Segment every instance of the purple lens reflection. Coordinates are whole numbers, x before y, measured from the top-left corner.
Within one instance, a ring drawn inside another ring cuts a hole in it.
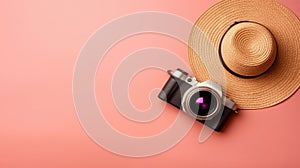
[[[201,97],[197,98],[197,99],[195,103],[198,104],[200,109],[202,110],[207,109],[209,105],[206,103],[208,102],[206,102],[204,97]]]
[[[196,101],[196,104],[200,104],[204,103],[204,98],[203,97],[199,97]]]

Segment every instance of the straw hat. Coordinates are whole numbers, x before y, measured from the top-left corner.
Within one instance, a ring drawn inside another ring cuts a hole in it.
[[[198,81],[202,81],[213,78],[221,85],[225,88],[226,95],[235,101],[241,109],[255,109],[267,107],[275,105],[285,100],[295,93],[299,87],[300,83],[300,71],[299,67],[300,61],[300,22],[293,12],[275,1],[271,0],[223,0],[210,8],[197,20],[191,32],[189,40],[189,50],[188,54],[191,67]],[[224,75],[225,73],[225,83],[218,76],[221,71],[216,70],[220,66]],[[209,45],[213,46],[216,55],[209,51]],[[209,39],[209,43],[203,39],[203,34]]]

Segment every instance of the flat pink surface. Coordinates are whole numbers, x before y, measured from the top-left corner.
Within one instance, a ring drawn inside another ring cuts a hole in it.
[[[202,13],[217,1],[213,0],[201,1],[168,0],[164,1],[149,1],[143,0],[121,1],[114,0],[108,1],[79,1],[69,0],[51,1],[30,0],[26,1],[0,1],[0,54],[1,58],[0,67],[0,113],[0,168],[31,167],[129,167],[133,168],[148,167],[300,167],[300,132],[299,111],[300,95],[299,91],[282,104],[267,109],[252,111],[242,111],[230,121],[225,133],[215,133],[203,144],[198,143],[199,132],[203,124],[196,123],[184,139],[173,148],[156,156],[144,158],[132,158],[119,156],[105,150],[92,141],[86,134],[79,123],[74,108],[72,96],[72,81],[73,69],[81,48],[89,37],[95,30],[109,21],[121,16],[140,11],[159,11],[173,13],[194,22]],[[127,39],[115,46],[108,54],[103,69],[107,71],[106,76],[97,75],[96,89],[100,105],[102,97],[111,97],[106,84],[100,85],[102,79],[110,78],[113,67],[117,65],[121,58],[115,55],[126,55],[140,48],[152,46],[166,48],[179,55],[187,61],[186,47],[182,44],[167,38],[160,38],[150,35],[142,35]],[[164,130],[175,118],[174,108],[169,106],[158,120],[152,122],[150,126],[133,124],[121,117],[117,112],[110,99],[105,99],[105,116],[115,128],[127,134],[135,136],[148,136]],[[168,76],[164,72],[148,70],[138,75],[133,81],[130,89],[133,102],[138,108],[145,109],[150,105],[147,100],[148,92],[154,87],[161,87]],[[280,2],[291,9],[300,17],[300,2],[296,0],[280,0]],[[157,80],[145,82],[151,76]]]

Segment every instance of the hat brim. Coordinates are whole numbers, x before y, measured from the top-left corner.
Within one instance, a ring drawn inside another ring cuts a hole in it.
[[[275,38],[277,43],[277,55],[276,60],[270,69],[262,75],[256,78],[246,79],[235,76],[225,70],[225,82],[215,80],[226,89],[226,95],[235,101],[238,105],[240,109],[255,109],[269,107],[277,104],[285,100],[295,93],[299,87],[300,83],[299,62],[300,64],[300,21],[294,13],[282,5],[273,0],[223,0],[210,8],[197,20],[190,34],[188,55],[190,64],[195,77],[200,81],[211,79],[211,74],[216,75],[213,69],[208,69],[203,59],[212,61],[216,66],[222,66],[217,54],[204,54],[199,50],[206,50],[208,43],[201,38],[204,34],[209,40],[215,50],[218,51],[219,46],[222,36],[234,22],[245,21],[251,21],[259,23],[263,25],[269,29]]]

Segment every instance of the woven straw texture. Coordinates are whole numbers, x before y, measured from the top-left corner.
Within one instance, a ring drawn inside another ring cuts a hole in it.
[[[294,13],[285,7],[273,0],[223,0],[213,6],[202,15],[196,22],[191,32],[189,40],[189,49],[188,54],[191,67],[198,81],[202,81],[207,80],[212,78],[224,88],[226,95],[235,101],[238,105],[240,109],[256,109],[268,107],[275,105],[285,100],[295,93],[299,87],[300,83],[300,71],[299,67],[300,59],[300,22]],[[238,74],[245,76],[252,76],[259,75],[258,77],[248,78],[244,78],[234,75],[225,69],[218,54],[212,54],[208,49],[211,44],[214,49],[214,53],[221,51],[223,62],[233,71]],[[225,73],[225,83],[222,78],[214,77],[220,75],[218,70],[213,70],[222,67]],[[203,39],[203,34],[209,39],[209,43]],[[206,63],[216,65],[212,68]],[[232,26],[235,22],[243,22],[236,25]]]

